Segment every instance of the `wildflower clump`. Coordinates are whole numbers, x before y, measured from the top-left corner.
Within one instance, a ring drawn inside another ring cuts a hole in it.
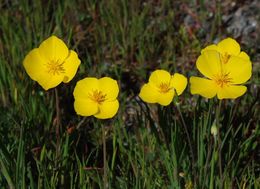
[[[176,92],[178,96],[179,95],[182,94],[187,85],[187,81],[186,77],[181,74],[176,73],[172,75],[168,72],[164,70],[157,70],[153,72],[152,73],[149,78],[149,82],[143,85],[143,87],[142,87],[139,95],[142,100],[148,103],[158,103],[161,105],[165,106],[169,105],[172,101],[175,95]]]
[[[252,64],[248,55],[244,52],[240,50],[240,46],[234,39],[228,38],[221,41],[216,45],[210,45],[202,50],[201,53],[196,62],[196,66],[202,75],[203,74],[206,78],[194,77],[190,77],[191,91],[192,94],[198,94],[204,97],[208,98],[212,98],[217,95],[217,99],[234,99],[238,97],[243,95],[247,90],[246,86],[242,85],[249,80],[252,74]]]

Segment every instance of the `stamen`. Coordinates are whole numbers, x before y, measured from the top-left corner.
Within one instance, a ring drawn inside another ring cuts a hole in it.
[[[47,72],[53,75],[58,75],[65,72],[65,70],[63,66],[64,62],[60,63],[59,64],[59,60],[51,60],[51,61],[47,63],[47,70],[48,70]]]
[[[216,83],[216,84],[222,88],[225,86],[229,85],[232,81],[232,78],[229,77],[229,73],[224,74],[222,73],[219,75],[215,75],[214,79],[213,79]]]
[[[169,83],[161,83],[159,86],[159,92],[162,93],[167,93],[170,89]]]
[[[108,95],[102,93],[101,91],[95,90],[93,92],[89,94],[89,98],[95,102],[99,104],[101,104],[106,100],[106,96]]]

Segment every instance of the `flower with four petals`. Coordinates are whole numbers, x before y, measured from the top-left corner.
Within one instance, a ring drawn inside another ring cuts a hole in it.
[[[139,95],[142,100],[148,103],[158,103],[161,105],[165,106],[169,105],[172,101],[176,92],[178,96],[179,95],[182,94],[187,85],[187,79],[183,75],[176,73],[175,74],[171,76],[170,73],[164,70],[157,70],[153,72],[149,78],[149,82],[142,87]]]
[[[117,99],[118,93],[119,93],[119,89],[118,85],[116,81],[108,77],[104,77],[99,79],[91,77],[88,77],[79,81],[78,81],[75,87],[73,94],[75,99],[74,106],[75,110],[78,115],[85,116],[93,116],[100,119],[105,119],[112,118],[117,112],[119,107],[119,103]]]
[[[36,81],[46,90],[53,88],[60,84],[62,82],[67,83],[72,80],[75,75],[78,68],[80,64],[80,60],[76,52],[68,49],[65,43],[60,39],[55,36],[51,36],[40,44],[39,48],[35,48],[28,53],[25,58],[23,62],[24,67],[27,73],[31,78],[31,79]]]

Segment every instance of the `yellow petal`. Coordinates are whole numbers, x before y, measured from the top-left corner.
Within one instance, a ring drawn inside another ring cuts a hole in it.
[[[158,98],[160,94],[156,88],[157,87],[155,87],[149,83],[148,84],[144,84],[142,88],[141,89],[139,96],[144,102],[151,103],[156,103],[158,100]]]
[[[41,75],[43,76],[36,81],[46,90],[51,89],[49,88],[53,88],[59,85],[62,81],[64,77],[64,75],[63,74],[57,75],[53,75],[49,74],[45,76]]]
[[[218,88],[215,83],[211,80],[197,77],[191,77],[190,80],[190,89],[192,94],[198,94],[202,96],[207,98],[211,98],[215,96],[217,92]]]
[[[99,85],[100,91],[106,95],[106,99],[109,101],[113,101],[117,98],[119,91],[119,87],[116,80],[113,79],[108,77],[104,77],[99,79]]]
[[[234,99],[241,96],[246,92],[247,88],[244,86],[240,86],[230,85],[232,86],[227,86],[223,88],[220,88],[217,94],[218,98],[221,99]]]
[[[72,79],[75,75],[79,66],[81,61],[80,60],[78,57],[77,53],[75,51],[71,50],[69,51],[69,55],[67,59],[65,60],[63,65],[65,70],[65,76],[63,82],[67,83],[72,80]]]
[[[51,36],[40,44],[39,49],[41,56],[45,58],[47,62],[51,60],[58,60],[61,62],[62,62],[68,57],[69,53],[69,51],[65,43],[60,39],[55,36]]]
[[[99,119],[106,119],[114,117],[117,112],[119,107],[119,103],[118,100],[113,100],[115,101],[107,101],[103,102],[100,106],[99,104],[99,112],[96,114],[94,114],[95,117]]]
[[[89,99],[76,98],[74,104],[74,108],[77,114],[83,116],[90,116],[96,114],[98,111],[98,104],[93,101]]]
[[[241,53],[237,56],[246,60],[250,60],[250,58],[247,54],[247,52],[246,54],[243,50],[242,52],[239,52]]]
[[[217,51],[209,50],[208,51],[204,51],[204,53],[199,56],[196,62],[196,65],[199,71],[205,76],[211,79],[214,78],[214,74],[215,75],[221,71],[220,55]]]
[[[222,51],[227,53],[228,54],[237,56],[238,54],[239,56],[240,50],[240,46],[234,39],[230,38],[227,38],[223,40],[218,43],[217,45],[221,50]]]
[[[187,85],[187,78],[181,74],[176,73],[172,76],[171,83],[171,87],[172,87],[176,90],[177,94],[178,95],[182,94],[182,93],[186,87]]]
[[[213,51],[211,50],[220,52],[220,50],[217,45],[213,44],[214,45],[210,45],[205,48],[201,50],[201,54],[205,53],[205,51],[209,51],[207,50]]]
[[[156,86],[158,86],[162,83],[170,83],[171,77],[170,73],[164,70],[157,70],[153,72],[152,72],[151,76],[149,78],[149,83],[151,83]]]
[[[26,56],[23,62],[23,67],[24,65],[25,70],[27,73],[31,78],[32,79],[36,81],[40,78],[43,73],[44,75],[44,70],[46,70],[44,59],[40,56],[38,48],[34,48],[36,49],[31,50]]]
[[[44,60],[40,54],[38,49],[36,48],[29,52],[27,56],[25,58],[23,62],[23,64],[25,68],[26,71],[31,78],[36,81],[46,90],[50,89],[55,87],[61,83],[64,77],[64,75],[62,74],[57,74],[55,75],[51,74],[48,72],[47,63],[44,62]]]
[[[161,105],[165,106],[169,105],[172,101],[175,93],[174,90],[172,90],[166,93],[161,93],[158,97],[158,103]]]
[[[249,80],[252,74],[252,65],[250,61],[243,58],[240,58],[232,55],[228,62],[224,65],[225,73],[228,73],[229,78],[231,78],[231,82],[234,84],[240,84],[244,83],[248,80]]]
[[[98,90],[99,90],[99,83],[97,78],[88,77],[83,79],[79,81],[78,81],[74,89],[73,96],[74,94],[74,98],[82,98],[84,99],[89,97],[89,94],[92,94],[93,91]]]

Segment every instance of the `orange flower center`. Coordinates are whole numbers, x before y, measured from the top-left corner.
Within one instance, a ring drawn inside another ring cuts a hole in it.
[[[229,56],[229,54],[225,52],[223,55],[222,53],[220,58],[222,63],[225,64],[228,62],[231,56],[230,54]]]
[[[222,73],[219,75],[215,75],[214,79],[213,79],[216,83],[216,84],[222,88],[225,86],[229,85],[232,81],[232,78],[229,77],[229,73],[224,74]]]
[[[58,75],[65,72],[65,70],[63,66],[64,62],[60,63],[59,60],[51,60],[51,61],[47,63],[47,67],[48,73],[52,74],[53,75]]]
[[[159,92],[162,93],[167,93],[170,89],[169,83],[161,83],[159,86]]]
[[[94,90],[92,94],[89,94],[89,98],[95,102],[99,104],[102,104],[106,99],[106,94],[104,94],[100,91],[96,90]]]

